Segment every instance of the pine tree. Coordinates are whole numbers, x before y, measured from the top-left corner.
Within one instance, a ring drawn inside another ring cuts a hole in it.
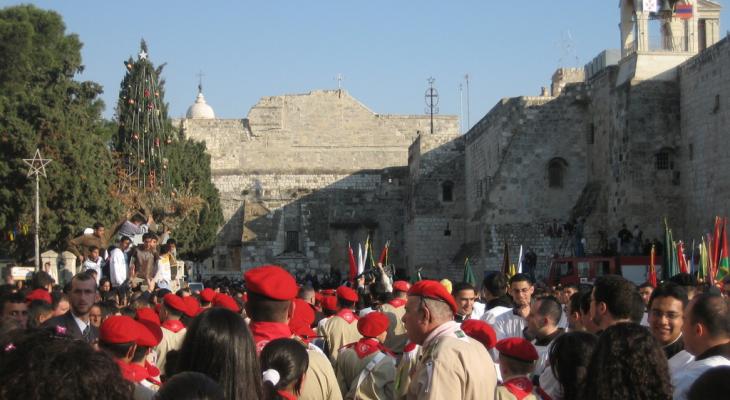
[[[17,6],[0,9],[0,119],[0,227],[2,235],[0,253],[21,261],[26,260],[33,252],[32,228],[34,219],[34,180],[26,176],[28,168],[21,159],[31,157],[38,147],[44,157],[54,160],[46,167],[47,177],[40,180],[41,226],[41,249],[53,248],[62,251],[66,239],[99,220],[110,227],[121,214],[121,204],[109,193],[115,179],[111,154],[107,145],[112,136],[101,114],[104,106],[99,97],[103,90],[97,83],[76,81],[74,77],[83,70],[80,51],[82,46],[77,35],[65,33],[65,26],[59,14],[30,6]]]
[[[164,82],[160,77],[165,64],[160,65],[156,70],[148,58],[148,47],[142,39],[136,63],[131,56],[125,63],[127,73],[122,81],[117,108],[119,130],[116,140],[116,148],[124,162],[129,185],[135,186],[143,191],[156,189],[166,186],[166,174],[168,160],[165,156],[165,147],[172,142],[172,130],[167,113],[167,106],[164,102]]]
[[[187,257],[199,259],[209,255],[215,242],[216,233],[223,220],[218,191],[211,182],[210,161],[203,144],[174,135],[164,99],[164,80],[161,75],[164,64],[156,68],[150,60],[146,43],[142,40],[138,57],[135,63],[131,57],[125,62],[126,73],[121,84],[117,110],[119,127],[115,141],[120,166],[118,195],[129,211],[142,210],[146,213],[151,213],[156,221],[172,231],[172,236],[177,240],[180,253]]]

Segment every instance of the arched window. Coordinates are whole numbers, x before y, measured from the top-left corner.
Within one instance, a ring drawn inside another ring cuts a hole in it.
[[[550,188],[562,188],[564,185],[564,180],[567,168],[567,163],[564,159],[560,158],[553,158],[548,164],[548,180]]]
[[[446,181],[442,183],[442,201],[447,202],[452,202],[453,200],[453,191],[454,183],[450,181]]]

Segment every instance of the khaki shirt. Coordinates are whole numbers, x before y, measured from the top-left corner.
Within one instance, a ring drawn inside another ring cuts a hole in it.
[[[340,351],[336,366],[336,374],[344,399],[349,400],[371,400],[394,399],[395,370],[395,360],[391,355],[386,355],[372,368],[370,372],[365,374],[364,378],[358,387],[361,374],[375,357],[383,352],[377,351],[361,359],[353,348],[345,348]]]
[[[418,400],[426,399],[481,400],[494,400],[497,382],[495,367],[491,357],[484,346],[461,331],[459,324],[453,321],[449,321],[436,328],[424,341],[422,357],[418,362],[412,376],[407,395],[407,399]]]
[[[330,360],[334,364],[336,362],[340,348],[351,343],[357,342],[362,337],[357,328],[357,320],[355,320],[350,323],[338,315],[333,315],[321,329],[319,335],[324,337],[326,341]]]
[[[161,342],[156,346],[157,356],[157,366],[160,371],[161,375],[165,375],[166,358],[169,351],[174,350],[179,350],[181,347],[187,330],[184,328],[177,332],[172,331],[163,327],[162,328],[163,336]]]
[[[332,366],[326,356],[319,350],[314,349],[310,346],[308,350],[309,360],[309,364],[299,397],[299,400],[342,400],[342,395]]]
[[[381,311],[388,316],[390,322],[386,339],[384,343],[385,346],[392,351],[399,354],[403,352],[405,346],[408,339],[402,319],[405,313],[405,306],[395,307],[393,305],[386,303],[381,306]]]
[[[408,345],[405,348],[402,356],[397,366],[395,387],[396,393],[396,399],[403,400],[401,399],[406,399],[411,379],[411,371],[415,370],[418,361],[421,355],[421,346],[413,344],[410,350]]]

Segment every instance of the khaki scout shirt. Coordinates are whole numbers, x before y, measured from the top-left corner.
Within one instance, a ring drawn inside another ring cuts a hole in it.
[[[328,321],[322,328],[320,334],[326,341],[329,354],[329,358],[333,365],[336,362],[340,348],[351,343],[357,342],[362,336],[357,329],[357,319],[353,319],[349,322],[341,316],[342,311],[331,317]]]
[[[405,346],[404,351],[396,369],[396,382],[395,380],[396,399],[401,400],[406,399],[411,379],[411,371],[414,371],[421,354],[422,347],[413,343],[410,343]]]
[[[383,304],[381,307],[381,311],[389,318],[390,322],[386,339],[384,345],[393,352],[398,354],[402,353],[407,341],[407,334],[402,319],[405,313],[405,309],[404,305],[398,306],[393,305],[398,303],[394,301],[400,299],[396,299],[390,303]]]
[[[336,375],[345,400],[389,400],[394,399],[395,359],[390,355],[377,351],[364,357],[360,358],[354,348],[343,348],[337,360],[336,369]],[[372,361],[376,361],[376,357],[382,357],[372,367],[369,372],[365,371]]]
[[[433,399],[466,400],[494,400],[497,382],[495,367],[490,355],[482,344],[466,335],[460,328],[459,324],[452,321],[443,324],[430,333],[423,344],[423,355],[417,364],[410,383],[406,399],[413,400]]]
[[[309,364],[299,397],[299,400],[342,400],[342,396],[332,365],[324,354],[319,349],[315,349],[310,344],[307,351],[309,356]]]

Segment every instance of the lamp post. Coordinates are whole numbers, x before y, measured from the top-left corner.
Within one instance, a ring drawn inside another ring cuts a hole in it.
[[[49,159],[44,159],[41,157],[40,150],[36,149],[35,156],[31,159],[22,159],[29,167],[27,177],[35,176],[35,224],[34,232],[35,236],[35,267],[36,271],[40,271],[39,231],[39,186],[39,176],[47,177],[46,173],[45,166],[53,160]]]

